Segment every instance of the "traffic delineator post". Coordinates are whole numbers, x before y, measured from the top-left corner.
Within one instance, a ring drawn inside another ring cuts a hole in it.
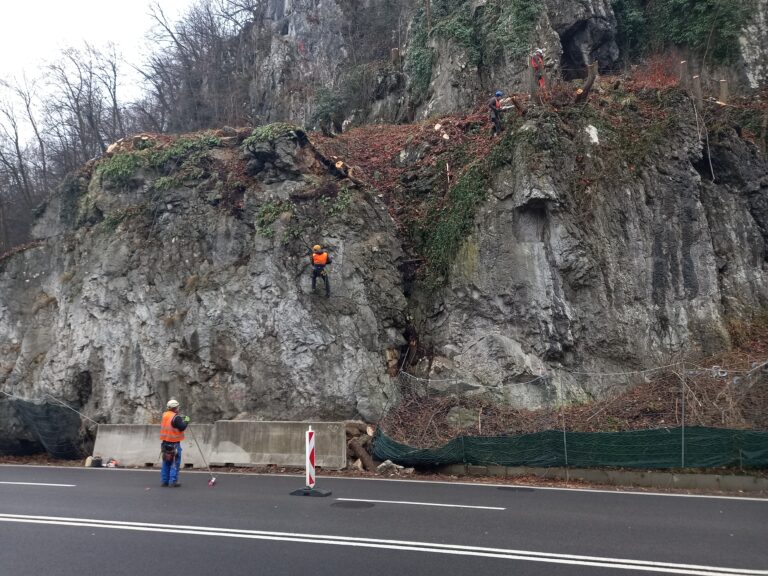
[[[329,496],[332,492],[328,491],[322,491],[314,488],[316,481],[315,450],[315,433],[309,425],[305,438],[306,446],[305,473],[306,484],[305,488],[293,491],[290,495],[321,497]]]

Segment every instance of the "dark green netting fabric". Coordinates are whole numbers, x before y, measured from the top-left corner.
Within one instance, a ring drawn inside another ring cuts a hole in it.
[[[585,467],[668,468],[707,468],[737,466],[754,468],[768,467],[768,432],[694,427],[654,429],[620,432],[598,432],[594,433],[551,431],[515,436],[484,437],[466,436],[456,438],[441,447],[428,449],[416,449],[394,441],[379,430],[374,437],[373,456],[381,460],[389,459],[398,464],[409,466],[430,466],[460,463],[486,465],[548,467],[560,466]]]

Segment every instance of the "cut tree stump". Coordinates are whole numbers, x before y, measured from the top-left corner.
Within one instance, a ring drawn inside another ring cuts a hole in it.
[[[588,65],[588,77],[583,87],[578,90],[575,98],[574,103],[578,104],[587,101],[593,85],[597,77],[598,67],[598,62],[594,62]]]
[[[366,471],[375,471],[376,467],[372,458],[364,447],[370,440],[370,436],[364,435],[352,439],[347,443],[350,450],[356,457],[360,459]]]

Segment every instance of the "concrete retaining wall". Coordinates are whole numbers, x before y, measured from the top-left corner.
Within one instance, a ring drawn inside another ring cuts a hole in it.
[[[236,465],[269,464],[304,467],[305,461],[305,434],[309,424],[316,433],[316,465],[327,469],[340,469],[346,467],[346,438],[344,423],[267,422],[247,421],[219,421],[215,423],[214,436],[215,440],[211,463],[217,465],[231,464]]]
[[[346,439],[344,423],[232,421],[217,421],[214,425],[196,424],[190,425],[183,443],[182,465],[197,468],[204,467],[201,450],[209,464],[242,466],[265,465],[277,465],[303,468],[305,463],[305,433],[310,424],[316,432],[316,462],[319,467],[330,469],[340,469],[346,466]],[[94,448],[94,456],[101,456],[105,461],[113,457],[122,466],[160,466],[159,425],[99,425]],[[200,451],[194,441],[194,437],[199,442]]]
[[[116,459],[120,466],[160,466],[160,442],[159,437],[160,425],[109,425],[99,424],[93,454],[95,456],[101,456],[105,464],[110,457]],[[204,467],[201,450],[207,460],[211,453],[211,441],[214,425],[206,424],[194,424],[189,426],[185,434],[185,440],[182,444],[182,466],[191,465],[193,467]],[[193,438],[197,439],[200,449],[196,445]]]

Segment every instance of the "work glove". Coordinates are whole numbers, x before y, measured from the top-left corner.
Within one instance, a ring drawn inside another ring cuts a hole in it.
[[[184,416],[183,419],[184,422],[188,424],[189,424],[190,420],[190,417],[188,416]]]

